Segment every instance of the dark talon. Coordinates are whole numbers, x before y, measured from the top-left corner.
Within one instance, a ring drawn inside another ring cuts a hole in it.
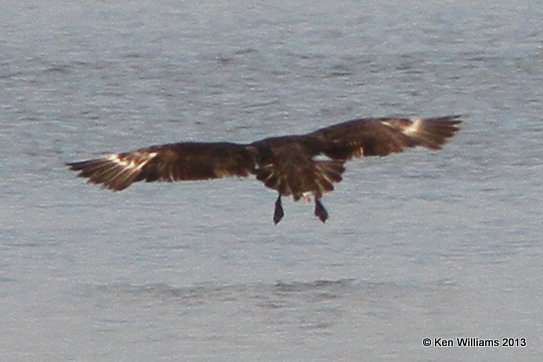
[[[279,223],[283,217],[284,216],[284,212],[282,206],[281,200],[281,196],[280,193],[275,203],[275,209],[273,219],[275,224]]]
[[[328,217],[328,213],[318,198],[315,201],[315,210],[314,214],[324,223]]]

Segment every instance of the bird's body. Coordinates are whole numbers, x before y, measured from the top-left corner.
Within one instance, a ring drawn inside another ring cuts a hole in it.
[[[253,174],[269,188],[276,190],[279,194],[275,204],[274,222],[278,223],[284,215],[280,196],[292,196],[294,200],[309,196],[315,197],[315,214],[323,223],[329,215],[320,201],[324,193],[334,190],[334,184],[341,181],[345,162],[353,157],[368,156],[383,156],[396,152],[402,152],[404,148],[418,146],[437,149],[458,131],[459,115],[434,118],[364,118],[341,123],[306,134],[267,138],[248,144],[241,144],[225,142],[206,143],[198,142],[185,142],[152,146],[129,152],[114,153],[103,158],[66,164],[74,171],[79,171],[79,176],[88,178],[90,182],[115,191],[122,190],[137,181],[176,181],[210,179],[231,176],[245,177]]]

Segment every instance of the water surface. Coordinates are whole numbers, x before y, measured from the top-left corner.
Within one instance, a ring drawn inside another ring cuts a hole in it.
[[[7,361],[38,360],[390,360],[537,360],[542,353],[543,317],[542,230],[542,165],[543,38],[540,31],[543,8],[531,2],[454,2],[432,5],[425,2],[301,2],[218,2],[164,1],[157,5],[128,1],[89,4],[81,1],[66,3],[50,1],[10,3],[0,14],[0,143],[3,147],[0,169],[2,197],[0,251],[0,359]],[[275,195],[253,179],[136,185],[118,194],[86,184],[64,168],[63,163],[157,143],[196,140],[252,141],[265,136],[307,132],[322,126],[360,116],[457,114],[466,114],[462,130],[441,152],[417,150],[382,158],[349,162],[343,182],[323,200],[331,216],[325,226],[312,216],[313,206],[284,200],[286,218],[276,227],[271,221]],[[424,337],[527,338],[525,348],[439,348],[421,346]]]

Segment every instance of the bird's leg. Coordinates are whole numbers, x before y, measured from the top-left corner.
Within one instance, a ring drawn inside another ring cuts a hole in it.
[[[328,213],[320,201],[320,199],[316,197],[315,198],[315,209],[314,214],[324,223],[328,217]]]
[[[277,199],[275,203],[275,208],[273,218],[275,224],[279,223],[283,217],[284,215],[284,213],[281,200],[281,194],[279,194]]]

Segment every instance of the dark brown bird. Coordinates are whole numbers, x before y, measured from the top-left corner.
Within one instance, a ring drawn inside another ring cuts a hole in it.
[[[66,164],[74,171],[79,171],[78,176],[88,178],[90,182],[115,191],[123,190],[136,181],[173,181],[211,179],[232,176],[244,177],[253,174],[268,187],[278,191],[273,219],[276,224],[285,216],[280,197],[292,195],[295,202],[303,197],[310,200],[312,195],[315,200],[314,214],[324,223],[328,217],[328,213],[320,201],[324,193],[334,190],[334,183],[341,182],[345,162],[354,157],[367,156],[382,156],[401,151],[408,147],[422,146],[432,149],[440,149],[443,144],[458,131],[459,116],[445,116],[434,118],[366,118],[347,121],[306,134],[267,138],[248,144],[242,144],[222,142],[212,143],[185,142],[152,146],[129,152],[114,153],[103,158]]]

